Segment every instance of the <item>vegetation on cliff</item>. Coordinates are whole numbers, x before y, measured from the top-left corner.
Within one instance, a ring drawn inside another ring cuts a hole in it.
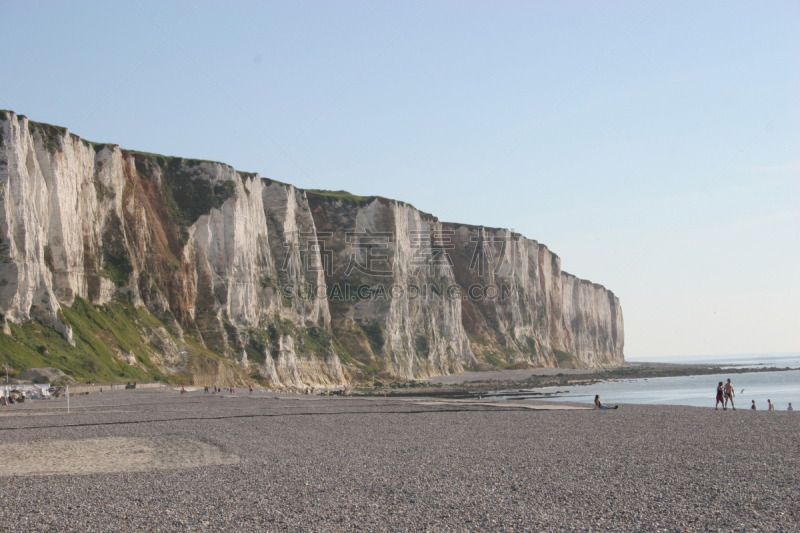
[[[195,169],[203,163],[214,163],[209,161],[168,156],[132,151],[136,164],[137,171],[148,179],[154,170],[153,165],[160,169],[162,176],[162,187],[165,199],[171,210],[175,221],[185,228],[195,223],[200,216],[210,213],[212,209],[218,208],[235,193],[235,183],[231,180],[216,183],[212,182]]]
[[[70,345],[59,333],[37,321],[29,321],[20,325],[9,322],[10,334],[0,333],[0,362],[11,367],[15,373],[28,368],[54,367],[81,381],[92,382],[135,380],[166,380],[165,376],[152,361],[156,349],[142,334],[143,329],[163,328],[163,324],[144,308],[136,308],[120,294],[115,302],[97,307],[78,297],[72,307],[63,306],[61,311],[64,322],[72,328],[75,346]],[[135,361],[133,365],[128,363],[123,354],[133,354]]]

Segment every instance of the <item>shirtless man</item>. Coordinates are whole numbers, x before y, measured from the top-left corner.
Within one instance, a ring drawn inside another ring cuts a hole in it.
[[[733,410],[735,410],[734,401],[733,402],[734,393],[734,389],[730,377],[726,383],[723,389],[724,391],[724,395],[725,401],[723,409],[726,410],[728,401],[730,400],[731,406]]]

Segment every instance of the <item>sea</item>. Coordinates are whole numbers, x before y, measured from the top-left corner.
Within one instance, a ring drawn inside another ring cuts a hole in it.
[[[724,368],[789,368],[793,370],[765,371],[739,374],[733,373],[724,373],[710,375],[614,380],[584,386],[552,387],[524,390],[523,395],[515,394],[513,398],[520,399],[529,391],[532,399],[593,403],[595,395],[599,394],[604,404],[663,404],[714,407],[717,383],[730,378],[735,389],[734,403],[737,409],[749,409],[754,399],[758,410],[767,410],[767,400],[771,398],[776,410],[786,410],[789,403],[800,413],[800,352],[775,354],[744,354],[654,359],[642,359],[630,362],[665,363],[692,363],[715,364]],[[500,392],[494,398],[502,398],[504,393]]]

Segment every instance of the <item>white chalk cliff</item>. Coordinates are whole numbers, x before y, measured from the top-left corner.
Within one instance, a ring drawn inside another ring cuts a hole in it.
[[[34,321],[47,325],[72,344],[74,322],[64,310],[85,301],[101,310],[118,301],[152,315],[153,322],[139,321],[146,344],[137,347],[139,358],[166,374],[182,372],[198,384],[260,380],[273,386],[297,388],[335,386],[359,378],[413,379],[482,367],[516,364],[547,366],[591,366],[622,363],[624,338],[620,301],[607,289],[560,271],[560,260],[543,245],[507,230],[445,223],[402,202],[339,192],[305,191],[218,163],[147,154],[87,142],[61,128],[32,122],[10,111],[0,112],[0,311],[6,336],[12,333],[9,325]],[[125,364],[138,365],[133,349],[114,345]]]

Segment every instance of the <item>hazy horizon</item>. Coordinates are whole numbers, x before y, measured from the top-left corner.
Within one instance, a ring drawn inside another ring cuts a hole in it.
[[[631,362],[636,362],[642,360],[655,360],[670,359],[674,361],[681,360],[687,360],[720,359],[727,358],[731,360],[740,359],[752,359],[756,362],[767,359],[784,358],[790,358],[797,357],[800,361],[800,351],[791,351],[787,352],[777,352],[729,353],[705,354],[684,355],[664,356],[642,357],[634,359],[626,357],[626,361]]]

